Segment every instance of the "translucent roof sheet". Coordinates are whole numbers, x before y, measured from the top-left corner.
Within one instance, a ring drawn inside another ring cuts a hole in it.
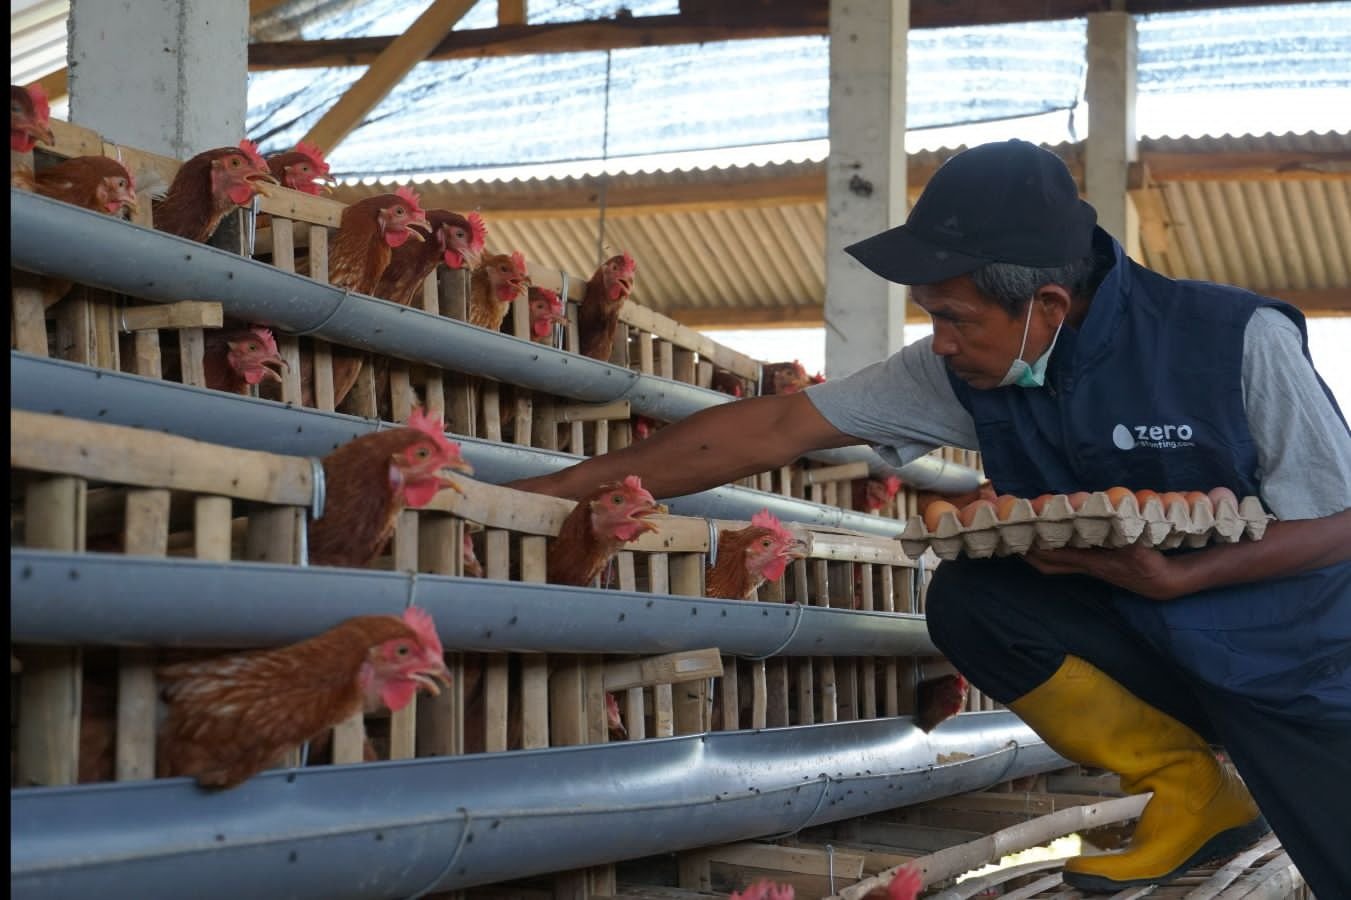
[[[827,134],[829,50],[825,36],[420,63],[331,155],[334,171],[348,177],[416,177],[462,169],[630,156],[823,139]],[[1139,27],[1141,113],[1136,122],[1142,135],[1172,131],[1171,125],[1152,131],[1144,113],[1149,95],[1310,87],[1349,93],[1343,108],[1301,128],[1325,130],[1351,114],[1351,3],[1344,2],[1141,17]],[[912,31],[909,44],[908,123],[910,130],[1011,119],[1009,134],[1016,134],[1019,118],[1075,109],[1082,99],[1086,22],[1080,20]],[[247,130],[268,151],[290,146],[301,137],[363,71],[360,67],[251,73]],[[411,24],[428,4],[383,0],[356,3],[321,1],[296,30],[307,39],[396,33]],[[625,6],[637,16],[675,13],[674,1],[531,0],[530,23],[601,18]],[[456,28],[482,28],[496,25],[496,3],[480,1]],[[1240,103],[1234,111],[1250,120],[1221,130],[1264,133],[1259,109]],[[1065,114],[1063,139],[1075,139],[1072,114]]]

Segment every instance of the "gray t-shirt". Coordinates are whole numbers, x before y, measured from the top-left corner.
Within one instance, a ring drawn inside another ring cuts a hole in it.
[[[1289,520],[1325,517],[1351,507],[1351,437],[1326,396],[1302,352],[1298,327],[1277,309],[1258,308],[1245,330],[1241,377],[1249,428],[1257,447],[1262,500],[1279,519]],[[942,445],[979,450],[974,422],[955,395],[941,359],[931,351],[932,337],[925,337],[886,359],[846,377],[808,387],[806,393],[820,413],[836,428],[873,446],[888,463],[901,466]]]

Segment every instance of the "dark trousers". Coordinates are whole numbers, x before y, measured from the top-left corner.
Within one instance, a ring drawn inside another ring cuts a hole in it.
[[[1210,742],[1224,747],[1289,855],[1320,900],[1351,897],[1351,726],[1319,719],[1276,717],[1241,695],[1201,683],[1146,640],[1113,608],[1110,588],[1102,582],[1078,576],[1043,576],[1018,558],[979,560],[957,559],[938,566],[926,597],[928,629],[936,645],[977,688],[1006,705],[1052,677],[1068,653],[1089,661],[1143,701],[1181,721]]]

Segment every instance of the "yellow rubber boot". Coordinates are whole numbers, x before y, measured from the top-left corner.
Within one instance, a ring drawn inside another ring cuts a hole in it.
[[[1070,655],[1052,677],[1009,706],[1060,754],[1082,764],[1109,769],[1119,774],[1124,792],[1131,794],[1153,791],[1127,848],[1121,852],[1071,858],[1064,867],[1063,881],[1081,890],[1112,891],[1134,886],[1163,883],[1204,862],[1240,851],[1270,830],[1243,783],[1216,759],[1205,740],[1180,722],[1144,702],[1085,660]]]

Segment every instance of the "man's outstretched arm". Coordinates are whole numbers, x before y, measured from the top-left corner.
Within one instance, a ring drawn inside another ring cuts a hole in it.
[[[861,443],[830,424],[802,392],[732,401],[705,410],[658,430],[654,435],[631,446],[592,458],[555,473],[511,482],[510,488],[577,499],[599,484],[637,474],[652,495],[661,498],[698,492],[783,465],[812,450],[840,447]]]

